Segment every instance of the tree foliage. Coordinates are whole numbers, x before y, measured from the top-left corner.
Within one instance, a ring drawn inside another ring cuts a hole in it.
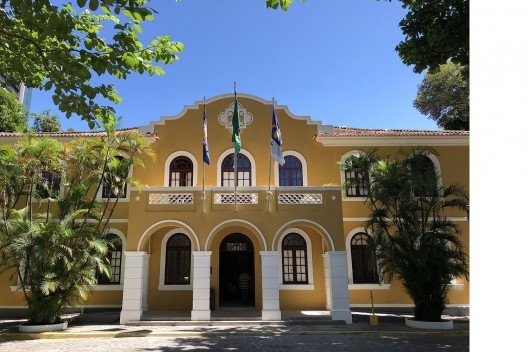
[[[470,125],[469,84],[467,77],[462,73],[466,68],[457,63],[448,62],[442,65],[437,71],[429,72],[426,74],[422,82],[418,87],[418,92],[413,104],[420,112],[436,122],[439,127],[450,130],[469,130]]]
[[[0,132],[20,132],[24,131],[27,127],[28,120],[28,116],[24,109],[22,104],[18,102],[17,98],[15,94],[6,90],[0,86]]]
[[[105,137],[76,139],[70,142],[63,142],[50,138],[37,138],[27,135],[14,146],[0,145],[0,272],[9,271],[23,293],[28,309],[30,324],[52,324],[59,321],[63,308],[84,302],[87,297],[87,286],[96,284],[98,274],[110,275],[110,270],[105,255],[112,242],[107,234],[108,222],[126,185],[137,183],[127,174],[131,165],[142,165],[141,155],[151,155],[146,138],[131,132],[115,133],[108,129]],[[105,180],[116,197],[100,200],[97,196]],[[128,157],[123,159],[115,156],[125,152]]]
[[[402,150],[398,156],[379,156],[376,150],[371,150],[359,156],[350,155],[340,166],[344,169],[353,169],[362,176],[354,180],[350,180],[343,186],[350,187],[350,182],[360,182],[367,191],[367,203],[371,212],[365,226],[367,230],[374,235],[375,250],[380,270],[389,280],[395,277],[400,279],[403,286],[415,304],[414,313],[416,319],[426,321],[440,321],[442,313],[448,302],[448,291],[452,278],[469,276],[468,257],[460,237],[460,229],[451,219],[456,210],[465,214],[468,208],[468,197],[463,188],[457,185],[442,185],[437,171],[424,166],[429,159],[428,155],[437,154],[434,149],[422,147],[411,150]]]
[[[38,132],[59,132],[61,129],[61,125],[60,120],[58,116],[50,113],[50,110],[45,110],[39,114],[30,114],[33,119],[33,129]]]
[[[149,6],[150,0],[78,0],[57,5],[48,0],[25,1],[21,0],[0,0],[0,74],[9,74],[9,79],[15,82],[23,82],[26,86],[52,91],[52,100],[68,118],[75,114],[86,120],[91,128],[102,125],[113,118],[115,111],[111,104],[119,103],[120,99],[113,85],[105,82],[96,76],[110,75],[120,79],[126,79],[129,74],[135,73],[155,75],[165,74],[160,64],[169,64],[178,59],[177,54],[183,50],[183,45],[164,35],[155,37],[145,46],[140,38],[143,23],[154,19],[155,10]]]
[[[396,50],[405,65],[414,65],[413,71],[420,73],[425,70],[435,70],[441,65],[449,61],[469,67],[469,0],[400,0],[403,8],[409,10],[405,17],[400,21],[399,25],[406,38],[396,46]]]

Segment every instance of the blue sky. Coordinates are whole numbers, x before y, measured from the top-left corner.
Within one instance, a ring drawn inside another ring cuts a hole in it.
[[[117,116],[124,116],[120,128],[144,125],[165,115],[179,114],[184,105],[193,105],[196,101],[232,92],[236,80],[237,92],[255,95],[268,100],[275,98],[278,105],[287,105],[294,114],[307,115],[326,124],[354,127],[371,128],[438,129],[435,122],[421,114],[411,105],[424,74],[415,74],[410,67],[403,64],[394,49],[403,36],[398,24],[406,13],[398,1],[354,0],[308,0],[303,3],[297,0],[288,11],[266,9],[264,0],[231,0],[227,1],[185,0],[178,3],[172,0],[156,0],[151,3],[159,12],[154,21],[145,25],[142,40],[147,41],[154,35],[167,34],[184,44],[185,49],[177,62],[165,68],[166,76],[131,75],[125,80],[112,80],[124,101],[116,106]],[[49,109],[58,115],[64,116],[54,107],[48,92],[33,91],[31,108],[34,113]],[[87,130],[86,124],[75,117],[69,119],[61,118],[63,130],[73,126],[76,130]]]

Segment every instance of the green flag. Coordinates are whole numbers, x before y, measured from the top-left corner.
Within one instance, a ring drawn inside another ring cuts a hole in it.
[[[232,142],[234,142],[234,146],[236,153],[240,152],[241,148],[240,128],[240,124],[238,110],[238,105],[236,96],[236,92],[235,94],[235,102],[233,114],[232,119],[233,134],[232,135]]]

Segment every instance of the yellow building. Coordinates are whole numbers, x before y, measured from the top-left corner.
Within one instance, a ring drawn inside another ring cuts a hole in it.
[[[126,197],[120,200],[110,224],[110,231],[122,240],[122,247],[112,251],[112,278],[94,287],[86,307],[121,307],[121,323],[139,320],[146,311],[188,311],[192,320],[211,320],[211,310],[228,306],[261,310],[263,320],[280,320],[283,310],[329,310],[333,319],[352,322],[350,308],[371,306],[371,291],[378,307],[412,307],[412,302],[398,281],[378,284],[377,274],[370,272],[361,256],[370,235],[363,229],[368,210],[359,189],[342,190],[346,175],[337,165],[348,155],[376,147],[382,152],[395,152],[403,146],[431,146],[439,152],[439,157],[431,156],[432,165],[440,172],[444,184],[456,183],[469,189],[469,133],[462,131],[374,130],[329,126],[305,116],[295,116],[284,106],[274,106],[273,102],[245,94],[237,94],[242,146],[235,169],[231,119],[234,107],[234,94],[226,94],[186,107],[178,116],[166,116],[138,129],[140,133],[158,136],[151,146],[157,154],[156,162],[145,160],[145,167],[130,170],[143,185],[141,189],[128,187]],[[0,278],[0,308],[22,307],[22,295],[4,273]],[[270,157],[270,139],[273,108],[280,123],[283,141],[282,149],[285,160],[283,167]],[[450,305],[468,307],[469,303],[469,283],[458,277],[453,282],[449,295]],[[469,220],[464,212],[452,217],[463,230],[463,242],[469,251]],[[210,165],[203,163],[203,125],[204,103],[206,107]],[[247,297],[241,294],[239,276],[245,270],[249,275]],[[16,134],[0,133],[0,144],[15,143]],[[69,138],[80,134],[74,131],[55,134],[56,138]],[[81,133],[88,136],[97,132]]]

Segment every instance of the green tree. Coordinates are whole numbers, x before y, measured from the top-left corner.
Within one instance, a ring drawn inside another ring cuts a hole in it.
[[[399,25],[406,38],[395,47],[399,55],[405,65],[414,65],[414,72],[420,73],[426,70],[434,71],[441,65],[449,61],[465,66],[469,69],[469,0],[400,0],[403,8],[409,10],[405,17],[400,21]]]
[[[0,132],[19,132],[23,131],[27,128],[28,118],[27,114],[25,112],[22,104],[18,102],[15,94],[4,89],[0,86]]]
[[[87,286],[96,284],[98,275],[110,275],[110,270],[105,258],[107,251],[112,245],[112,239],[107,236],[108,222],[127,184],[137,184],[126,172],[133,165],[142,165],[140,155],[152,155],[146,138],[130,131],[115,133],[108,128],[105,138],[85,138],[63,143],[51,138],[35,138],[28,134],[14,146],[0,146],[0,272],[8,271],[12,273],[24,295],[28,309],[29,321],[33,324],[51,324],[59,322],[61,313],[66,306],[74,306],[85,301],[87,297]],[[114,197],[99,201],[97,197],[98,190],[104,185],[105,180],[110,180]],[[115,157],[121,153],[126,153],[126,159]]]
[[[390,280],[395,277],[400,279],[404,288],[414,302],[414,319],[425,321],[439,321],[448,301],[449,286],[453,277],[469,277],[468,257],[460,237],[460,229],[450,218],[456,210],[466,212],[468,208],[468,197],[463,188],[457,185],[442,185],[428,155],[437,154],[434,149],[422,147],[411,150],[403,150],[394,158],[389,155],[380,158],[375,149],[359,156],[350,155],[341,165],[342,169],[354,168],[362,177],[348,181],[343,187],[349,187],[358,182],[367,189],[367,203],[371,212],[365,226],[374,234],[376,254],[380,271]]]
[[[418,88],[418,92],[413,104],[416,109],[429,118],[435,121],[440,128],[451,130],[469,130],[470,124],[469,93],[469,83],[467,78],[463,73],[464,67],[459,64],[448,62],[440,66],[439,70],[427,73]]]
[[[157,64],[169,64],[178,59],[177,54],[183,50],[183,45],[164,35],[155,37],[145,46],[140,38],[144,21],[153,21],[155,12],[148,0],[79,0],[55,6],[50,0],[25,1],[21,0],[0,0],[0,73],[9,72],[10,79],[17,82],[24,82],[25,86],[53,91],[52,100],[69,119],[74,113],[87,121],[90,128],[101,127],[113,117],[115,110],[110,104],[118,104],[121,100],[112,84],[107,84],[103,79],[95,77],[105,75],[125,79],[132,73],[164,74],[163,68]]]
[[[56,115],[51,115],[49,108],[48,109],[39,114],[31,114],[33,121],[33,127],[35,131],[40,132],[59,132],[61,129],[60,118]]]

